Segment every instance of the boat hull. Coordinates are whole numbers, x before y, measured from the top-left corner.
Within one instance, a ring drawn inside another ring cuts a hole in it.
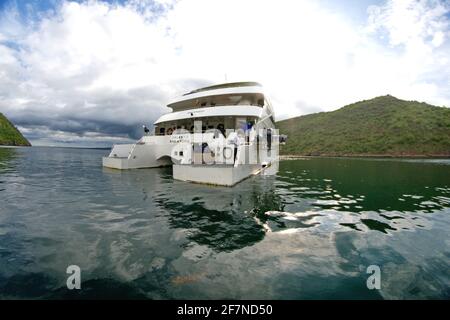
[[[248,164],[240,165],[236,167],[232,165],[187,165],[173,164],[173,175],[174,179],[179,180],[205,184],[225,186],[232,186],[245,179],[253,175],[258,174],[261,169],[261,164]]]

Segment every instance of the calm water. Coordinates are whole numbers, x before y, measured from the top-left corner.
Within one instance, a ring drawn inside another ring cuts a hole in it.
[[[174,298],[281,299],[341,298],[362,299],[450,298],[450,160],[404,160],[317,159],[282,161],[277,175],[252,177],[232,188],[211,187],[172,180],[170,168],[118,171],[102,169],[100,157],[108,153],[104,150],[41,148],[0,149],[0,298],[137,298],[170,299]],[[75,292],[66,290],[66,267],[73,264],[80,266],[82,271],[82,290]],[[366,286],[366,267],[378,264],[382,269],[381,290],[368,290]]]

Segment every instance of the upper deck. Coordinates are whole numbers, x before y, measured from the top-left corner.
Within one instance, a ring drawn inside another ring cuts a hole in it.
[[[178,111],[189,110],[198,108],[219,106],[242,105],[263,107],[265,103],[265,99],[263,87],[259,83],[253,82],[238,82],[234,83],[228,83],[206,87],[194,90],[183,95],[175,99],[170,103],[167,106],[176,112]]]

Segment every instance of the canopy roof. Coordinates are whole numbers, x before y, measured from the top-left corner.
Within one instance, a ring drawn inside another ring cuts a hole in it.
[[[231,83],[225,83],[201,88],[194,90],[190,91],[182,96],[185,96],[196,93],[206,91],[219,89],[230,88],[240,87],[257,86],[262,87],[262,85],[256,82],[235,82]]]
[[[210,100],[215,100],[214,97],[228,95],[251,94],[249,95],[260,96],[256,99],[264,98],[264,92],[263,88],[259,83],[253,82],[237,82],[235,83],[229,83],[211,86],[194,90],[177,98],[170,102],[167,106],[175,111],[178,111],[184,109],[188,109],[195,108],[199,101],[207,99]]]

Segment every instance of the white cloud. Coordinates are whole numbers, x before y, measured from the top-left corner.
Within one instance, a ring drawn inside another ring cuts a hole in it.
[[[369,28],[376,29],[385,29],[389,35],[389,42],[393,45],[413,45],[417,42],[422,42],[424,43],[437,36],[442,38],[444,35],[442,31],[448,31],[449,24],[447,15],[450,7],[448,3],[435,0],[424,0],[420,1],[414,0],[406,0],[394,1],[390,0],[383,6],[373,6],[369,7]]]
[[[444,1],[430,0],[415,1],[411,0],[395,1],[390,0],[383,6],[369,8],[369,21],[367,29],[376,35],[386,35],[390,48],[383,48],[384,52],[390,49],[394,52],[391,64],[394,71],[393,77],[396,81],[391,86],[393,93],[409,99],[427,100],[429,102],[442,105],[449,105],[450,95],[449,89],[450,79],[450,62],[448,57],[450,52],[450,44],[448,40],[450,33],[449,15],[450,11],[450,3]]]
[[[140,129],[138,124],[151,122],[161,114],[170,97],[204,84],[223,82],[226,74],[229,81],[253,80],[262,82],[272,94],[278,118],[301,114],[313,110],[331,110],[350,102],[389,93],[403,98],[424,100],[432,103],[449,105],[449,6],[443,1],[388,1],[382,5],[369,7],[367,25],[359,26],[343,11],[330,10],[316,1],[214,0],[183,0],[178,2],[166,1],[132,1],[123,5],[92,1],[82,3],[62,2],[50,12],[42,13],[31,21],[23,21],[16,7],[6,10],[0,18],[0,110],[10,116],[38,140],[78,141],[98,143],[99,137],[91,134],[97,131],[101,138],[116,134],[136,136],[130,128]]]

